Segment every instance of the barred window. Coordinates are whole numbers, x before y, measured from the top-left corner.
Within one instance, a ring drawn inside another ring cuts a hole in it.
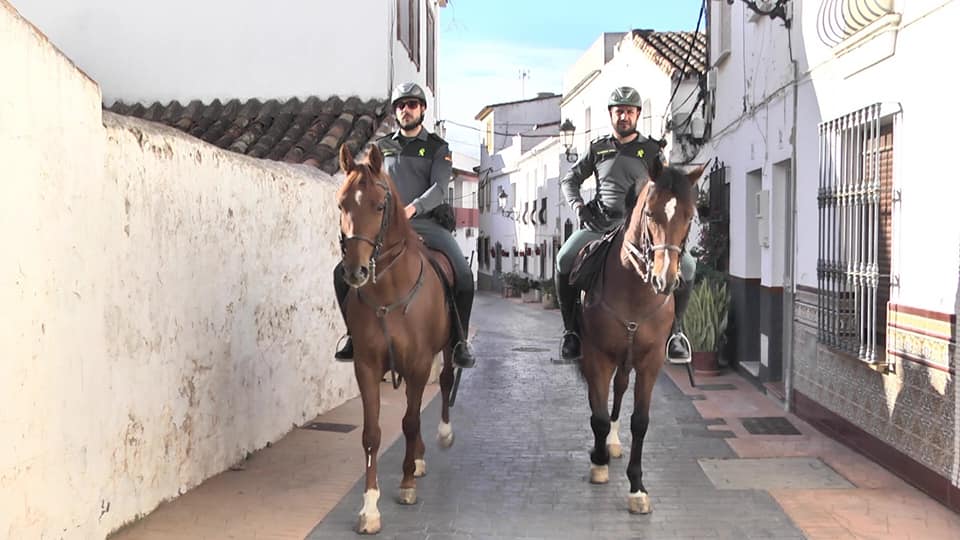
[[[886,310],[889,299],[891,254],[893,154],[894,137],[892,115],[882,116],[880,104],[874,104],[837,119],[819,125],[820,146],[818,206],[819,210],[818,275],[818,340],[825,345],[856,356],[864,362],[884,363]]]

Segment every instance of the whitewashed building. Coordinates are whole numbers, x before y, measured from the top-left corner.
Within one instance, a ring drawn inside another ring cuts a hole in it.
[[[941,156],[950,156],[953,144],[948,137],[954,123],[952,69],[932,69],[960,19],[960,6],[956,2],[860,0],[794,2],[781,0],[756,4],[710,1],[710,71],[706,80],[711,96],[707,146],[701,158],[717,158],[710,196],[724,199],[729,221],[729,270],[735,318],[735,359],[742,371],[769,385],[797,414],[875,459],[956,511],[960,506],[960,427],[956,351],[960,225],[950,218],[960,188],[948,178]]]

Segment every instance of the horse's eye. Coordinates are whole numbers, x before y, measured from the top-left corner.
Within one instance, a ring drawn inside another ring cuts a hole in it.
[[[376,208],[377,211],[381,212],[385,210],[386,203],[380,203]]]

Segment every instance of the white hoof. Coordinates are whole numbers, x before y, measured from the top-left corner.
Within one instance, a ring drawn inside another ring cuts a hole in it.
[[[609,480],[609,469],[607,465],[598,466],[592,464],[590,471],[590,482],[594,484],[606,484]]]
[[[438,425],[438,433],[437,437],[439,445],[443,448],[450,448],[454,442],[454,436],[451,424],[442,422]]]
[[[644,492],[630,493],[628,497],[629,511],[632,514],[648,514],[652,511],[650,500],[648,494]]]
[[[381,528],[381,518],[379,514],[373,515],[365,515],[361,514],[359,517],[357,532],[361,534],[376,534],[380,532]]]
[[[406,505],[411,505],[415,504],[417,499],[416,494],[416,488],[401,488],[399,492],[398,503]]]
[[[379,496],[379,489],[372,489],[365,492],[363,498],[363,506],[359,514],[359,519],[357,528],[357,532],[361,534],[377,534],[381,529],[381,516],[377,507]]]
[[[415,459],[415,466],[414,477],[418,478],[422,477],[426,475],[426,467],[425,460],[421,459]]]
[[[622,446],[618,436],[619,426],[619,420],[610,422],[610,431],[607,437],[606,442],[611,458],[618,458],[622,457]]]

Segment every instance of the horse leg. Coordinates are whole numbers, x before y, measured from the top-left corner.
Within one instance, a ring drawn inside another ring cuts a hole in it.
[[[608,466],[610,458],[606,444],[607,437],[610,431],[610,418],[608,410],[608,405],[610,381],[613,374],[613,365],[591,347],[587,346],[583,350],[582,366],[588,386],[588,393],[591,412],[590,424],[594,434],[594,447],[590,453],[591,466],[590,477],[590,483],[601,484],[607,483],[609,479],[609,470]]]
[[[365,489],[363,499],[363,506],[360,511],[357,531],[362,534],[377,534],[381,528],[381,517],[377,506],[380,494],[377,478],[377,467],[378,453],[381,440],[381,432],[379,424],[380,396],[380,383],[381,373],[374,370],[373,366],[369,366],[363,362],[355,362],[355,372],[361,396],[364,419],[362,442],[366,458],[365,469]]]
[[[622,446],[618,436],[619,426],[619,419],[621,408],[622,399],[629,383],[629,368],[618,367],[614,376],[614,397],[612,410],[610,431],[606,442],[609,454],[613,458],[622,458]]]
[[[446,346],[443,351],[443,358],[444,363],[439,378],[441,394],[441,422],[438,427],[438,432],[437,437],[439,445],[443,448],[450,448],[454,442],[454,436],[449,416],[451,391],[454,383],[454,370],[452,362],[452,351],[450,346]]]
[[[658,366],[656,355],[647,355],[638,365],[643,366],[643,370],[637,370],[634,392],[635,407],[631,419],[631,425],[632,443],[627,473],[630,486],[628,501],[630,513],[641,514],[651,513],[650,499],[642,482],[642,457],[643,441],[649,425],[649,413],[652,393],[657,374],[659,368],[649,366]]]
[[[403,475],[400,486],[399,503],[409,505],[416,504],[416,487],[415,474],[418,468],[416,461],[420,461],[425,473],[425,462],[416,456],[423,457],[423,444],[420,432],[421,424],[421,406],[426,377],[416,374],[407,380],[406,389],[407,408],[402,421],[403,432],[406,440],[406,451],[402,467]]]

